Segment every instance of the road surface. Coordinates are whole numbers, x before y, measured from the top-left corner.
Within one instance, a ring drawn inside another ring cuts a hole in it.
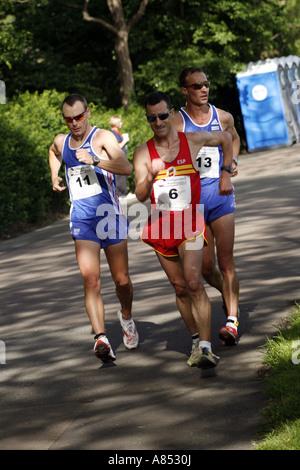
[[[299,299],[300,273],[300,203],[300,143],[291,147],[240,156],[239,174],[234,181],[237,203],[235,257],[240,283],[240,341],[236,347],[225,347],[218,338],[219,328],[225,324],[220,295],[212,288],[206,288],[212,303],[212,341],[214,353],[221,357],[218,367],[206,373],[186,365],[191,346],[189,335],[175,306],[174,294],[151,249],[138,240],[129,239],[130,272],[134,286],[134,314],[140,336],[140,347],[134,351],[125,350],[117,317],[118,306],[105,258],[102,258],[102,291],[106,307],[107,332],[118,359],[113,365],[103,366],[93,355],[93,336],[84,307],[82,283],[75,259],[73,242],[69,234],[67,219],[0,244],[1,290],[0,343],[2,347],[0,370],[0,450],[21,450],[107,450],[112,452],[126,450],[165,450],[172,452],[183,450],[251,450],[259,436],[261,412],[267,403],[263,384],[258,374],[263,358],[262,346],[276,331],[276,327],[289,312],[294,300]]]

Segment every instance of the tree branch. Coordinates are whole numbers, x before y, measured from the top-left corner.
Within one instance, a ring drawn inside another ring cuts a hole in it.
[[[108,23],[100,18],[93,17],[89,14],[88,9],[89,0],[85,0],[82,10],[83,18],[86,21],[96,23],[101,25],[115,34],[118,34],[118,31],[112,24]]]
[[[136,13],[131,19],[128,24],[128,31],[138,22],[144,13],[147,6],[149,2],[149,0],[142,0],[139,7],[138,11]]]
[[[59,3],[63,5],[71,8],[79,9],[83,8],[79,5],[75,5],[71,3],[66,2],[62,0],[55,0]]]
[[[100,18],[92,17],[88,12],[88,8],[89,0],[85,0],[83,6],[67,2],[63,0],[55,0],[59,3],[67,7],[81,10],[82,12],[83,19],[88,22],[91,22],[99,24],[109,30],[115,34],[119,33],[118,32],[117,30],[112,24],[108,23]]]

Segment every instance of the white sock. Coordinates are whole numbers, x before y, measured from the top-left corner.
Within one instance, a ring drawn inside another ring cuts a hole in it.
[[[230,327],[235,329],[237,331],[238,322],[238,318],[234,316],[229,316],[228,315],[227,320],[226,326],[230,326]],[[236,322],[237,324],[234,323]]]
[[[193,344],[198,343],[199,341],[199,336],[197,332],[196,334],[192,335],[190,336],[192,336],[192,340]]]
[[[203,347],[201,348],[206,347],[210,352],[211,350],[211,343],[207,341],[199,341],[199,348]]]
[[[133,319],[131,316],[129,319],[123,317],[122,310],[120,310],[121,316],[122,321],[129,324]]]
[[[122,321],[126,322],[124,323],[128,322],[128,323],[132,321],[133,320],[131,316],[129,319],[127,319],[122,316]]]

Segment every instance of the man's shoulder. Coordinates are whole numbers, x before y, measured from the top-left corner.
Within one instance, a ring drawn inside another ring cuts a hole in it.
[[[94,130],[93,140],[95,144],[98,140],[99,143],[104,142],[104,141],[113,137],[113,133],[109,130],[103,128],[99,128],[95,126],[94,126],[91,132]]]
[[[220,108],[215,107],[217,112],[218,112],[219,118],[221,122],[221,124],[231,124],[233,120],[233,116],[227,111],[224,110]]]
[[[178,112],[173,116],[172,121],[172,125],[176,131],[181,132],[183,129],[183,121],[182,116],[180,112]]]
[[[133,157],[133,161],[135,161],[136,162],[138,158],[139,163],[142,159],[143,161],[143,157],[149,157],[149,153],[148,149],[147,142],[145,142],[141,144],[134,150]]]
[[[60,133],[56,135],[54,140],[61,140],[65,138],[68,134],[64,133]]]
[[[54,145],[58,151],[59,150],[61,152],[63,148],[64,141],[68,134],[60,133],[59,135],[58,133],[54,139]]]
[[[135,152],[140,152],[145,151],[148,147],[148,142],[150,141],[147,141],[143,143],[138,146],[135,150]]]

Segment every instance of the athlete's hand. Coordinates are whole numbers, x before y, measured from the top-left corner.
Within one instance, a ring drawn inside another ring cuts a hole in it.
[[[159,172],[165,169],[165,165],[163,161],[159,158],[155,158],[157,159],[153,159],[151,163],[147,165],[149,173],[155,178]]]
[[[82,148],[81,148],[77,150],[76,151],[76,158],[77,158],[79,162],[84,163],[89,165],[93,164],[93,160],[92,157],[88,151]]]
[[[219,194],[222,195],[229,195],[233,193],[233,188],[231,180],[231,175],[226,171],[222,171],[219,183]]]
[[[230,175],[233,177],[237,176],[238,172],[238,168],[236,163],[235,162],[234,160],[232,164],[233,168],[233,173]]]
[[[66,188],[66,186],[62,183],[63,179],[60,177],[57,177],[52,180],[53,191],[57,192],[61,192],[65,190]]]

